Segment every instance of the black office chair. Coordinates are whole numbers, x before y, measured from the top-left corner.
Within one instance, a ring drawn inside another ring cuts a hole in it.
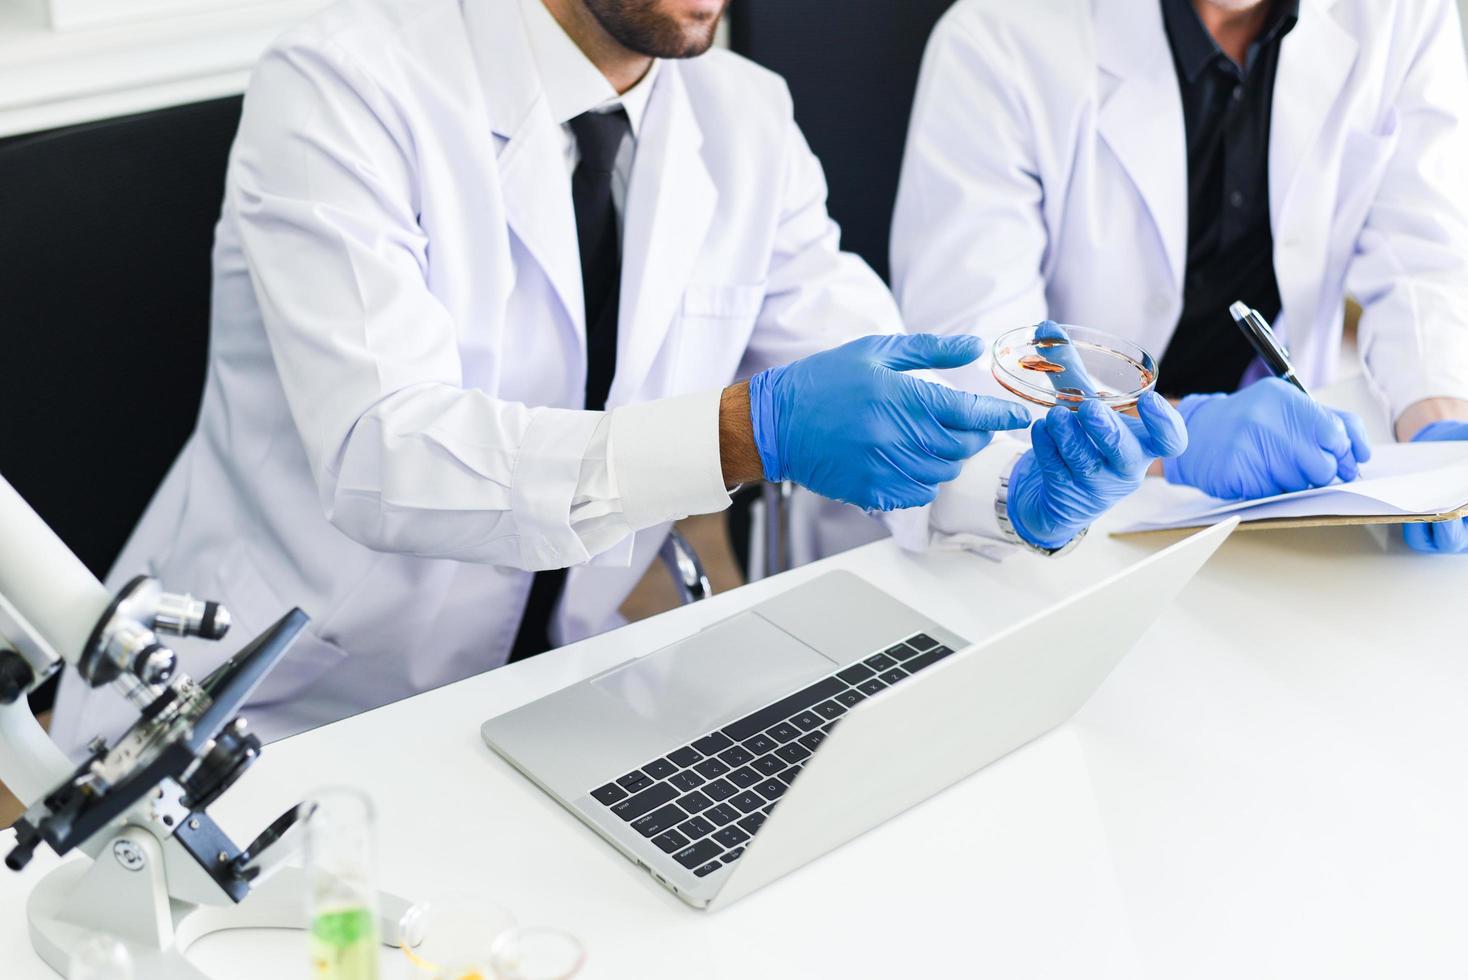
[[[227,154],[239,120],[240,98],[230,98],[0,140],[0,413],[0,470],[98,578],[104,577],[195,424],[204,379],[209,311],[211,243],[220,205]],[[49,705],[49,689],[32,700],[38,711]]]
[[[239,120],[240,98],[227,98],[0,141],[0,362],[5,394],[0,422],[0,470],[98,577],[104,576],[195,424],[204,378],[209,312],[211,242],[222,196],[226,158]]]
[[[842,3],[792,3],[788,0],[740,0],[731,10],[730,39],[733,50],[784,76],[792,93],[796,119],[824,168],[829,188],[828,210],[841,227],[843,247],[862,256],[884,279],[889,279],[889,237],[903,148],[922,55],[932,28],[954,0],[848,0]],[[754,579],[789,568],[788,517],[783,506],[792,488],[767,486],[758,494],[746,494],[729,512],[730,536],[747,577]]]
[[[886,280],[890,223],[909,118],[924,46],[935,24],[954,0],[846,0],[840,3],[793,3],[788,0],[741,0],[731,8],[730,39],[733,50],[784,76],[791,90],[796,119],[825,169],[829,188],[829,210],[842,229],[844,247],[862,256]]]

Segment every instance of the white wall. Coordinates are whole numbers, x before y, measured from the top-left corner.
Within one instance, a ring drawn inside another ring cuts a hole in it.
[[[30,0],[0,0],[0,137],[234,94],[242,91],[252,67],[270,40],[329,0],[70,0],[42,5]],[[54,30],[59,11],[84,19],[102,15],[111,22]],[[128,17],[111,17],[108,10],[129,11]]]
[[[261,49],[283,29],[331,0],[0,0],[0,137],[240,92]],[[1468,40],[1468,0],[1458,0],[1465,23],[1465,44]],[[57,23],[73,29],[53,30]],[[737,2],[729,14],[738,17]]]

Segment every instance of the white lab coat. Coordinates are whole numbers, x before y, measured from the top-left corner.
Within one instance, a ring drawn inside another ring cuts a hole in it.
[[[641,532],[594,556],[568,523],[585,451],[602,414],[582,411],[585,359],[580,270],[563,132],[548,110],[517,0],[347,0],[280,39],[265,56],[249,87],[217,234],[209,373],[199,425],[114,570],[117,582],[140,570],[226,605],[236,621],[231,639],[217,648],[184,641],[184,669],[198,676],[295,604],[313,623],[250,703],[251,725],[271,739],[490,669],[505,661],[535,569],[572,566],[555,632],[567,643],[616,624],[618,607],[653,558],[675,513],[622,517]],[[710,512],[728,503],[717,465],[717,390],[736,378],[864,335],[901,329],[894,299],[866,265],[839,249],[820,167],[800,135],[781,79],[725,51],[663,65],[642,121],[624,217],[624,271],[617,370],[610,394],[611,441],[627,465],[612,475],[629,506],[665,495]],[[114,700],[65,687],[57,710],[57,737],[73,746],[128,715]],[[712,488],[690,494],[689,483],[708,483],[708,446],[713,445]],[[693,412],[703,445],[686,444]]]
[[[945,332],[969,331],[986,337],[1048,317],[1118,332],[1161,356],[1180,315],[1188,230],[1185,131],[1178,84],[1157,0],[960,0],[941,21],[928,45],[909,135],[891,241],[895,289],[907,323]],[[1328,382],[1339,360],[1344,295],[1349,292],[1364,305],[1359,341],[1367,374],[1393,419],[1413,401],[1432,396],[1468,397],[1468,76],[1453,0],[1303,0],[1298,23],[1282,44],[1273,104],[1269,160],[1270,208],[1282,309],[1277,324],[1307,385]]]

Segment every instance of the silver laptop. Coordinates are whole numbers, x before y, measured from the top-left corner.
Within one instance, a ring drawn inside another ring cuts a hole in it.
[[[481,732],[488,745],[668,889],[696,908],[720,908],[856,837],[1055,727],[1076,711],[1237,525],[1234,519],[1191,536],[978,644],[971,643],[848,572],[828,573],[680,641],[485,722]]]

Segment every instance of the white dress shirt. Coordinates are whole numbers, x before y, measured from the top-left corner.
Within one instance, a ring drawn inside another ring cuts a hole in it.
[[[619,224],[623,219],[636,148],[636,140],[659,73],[660,62],[654,58],[645,75],[627,91],[619,95],[604,76],[585,56],[555,20],[541,0],[520,0],[534,57],[540,72],[550,111],[563,130],[568,176],[573,175],[579,160],[579,152],[569,121],[588,111],[607,112],[624,109],[629,120],[630,132],[623,142],[615,159],[612,177],[612,197]]]
[[[724,484],[717,438],[718,393],[704,393],[607,412],[598,423],[586,447],[572,504],[571,525],[590,555],[611,562],[625,561],[633,532],[694,513],[717,512],[731,502]],[[612,177],[612,197],[620,228],[623,223],[640,127],[660,69],[655,58],[645,76],[620,96],[553,17],[541,0],[519,0],[531,47],[551,113],[562,129],[568,182],[580,159],[570,121],[588,111],[609,112],[622,108],[631,126],[616,157]],[[669,438],[681,445],[695,477],[686,484],[668,479],[664,458]],[[616,424],[613,417],[623,413],[638,416],[636,424]],[[701,433],[687,423],[689,418],[700,419]]]

